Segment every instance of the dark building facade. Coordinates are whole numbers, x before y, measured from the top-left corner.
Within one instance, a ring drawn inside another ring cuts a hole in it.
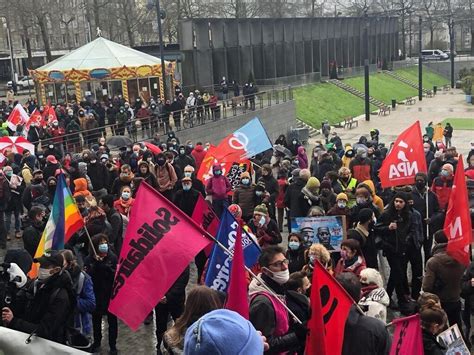
[[[182,71],[183,86],[191,88],[201,88],[210,87],[219,83],[223,76],[230,80],[235,80],[241,84],[247,81],[250,73],[258,85],[281,83],[284,78],[308,77],[317,72],[323,77],[328,76],[331,65],[347,68],[356,68],[364,65],[364,31],[367,26],[369,38],[369,64],[378,65],[398,59],[398,17],[360,18],[342,17],[330,18],[324,17],[319,18],[237,19],[197,19],[187,20],[180,23],[180,45],[183,56]]]

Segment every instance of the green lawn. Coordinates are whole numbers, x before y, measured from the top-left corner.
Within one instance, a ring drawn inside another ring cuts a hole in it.
[[[370,75],[370,96],[375,98],[388,104],[390,104],[392,99],[396,99],[398,101],[405,100],[409,96],[417,96],[417,90],[388,75],[381,73],[378,73]],[[362,92],[364,92],[364,77],[354,77],[343,80],[345,83],[357,89]]]
[[[331,125],[341,122],[345,117],[352,116],[357,116],[364,113],[364,101],[349,93],[331,84],[323,83],[319,83],[297,88],[293,91],[296,102],[296,107],[297,117],[306,123],[314,127],[319,129],[323,121],[327,119]],[[371,105],[371,111],[377,108]]]
[[[444,85],[449,84],[449,80],[433,72],[427,68],[423,66],[423,86],[425,89],[432,90],[434,85],[440,87]],[[416,83],[418,82],[418,67],[412,67],[396,70],[395,72],[399,75],[408,79]]]
[[[448,124],[448,122],[453,126],[454,130],[458,129],[459,130],[474,130],[474,119],[466,118],[447,118],[442,121],[443,128],[447,122]]]

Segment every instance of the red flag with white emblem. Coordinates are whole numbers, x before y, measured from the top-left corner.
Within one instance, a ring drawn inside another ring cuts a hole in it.
[[[8,128],[13,131],[16,131],[18,125],[24,125],[28,122],[29,118],[28,114],[27,113],[21,104],[17,104],[12,111],[9,116],[7,122]]]
[[[427,173],[426,162],[423,147],[422,135],[419,120],[400,134],[394,144],[392,149],[383,162],[379,172],[379,177],[383,188],[403,185],[414,184],[415,180],[415,175],[419,172]]]

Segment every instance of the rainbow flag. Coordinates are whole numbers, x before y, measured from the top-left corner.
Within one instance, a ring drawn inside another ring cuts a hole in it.
[[[60,174],[58,178],[56,190],[50,215],[35,254],[35,258],[39,258],[45,253],[51,250],[60,250],[64,248],[64,244],[70,239],[72,235],[84,226],[84,222],[69,188],[66,183],[64,175]],[[34,263],[29,274],[30,278],[35,278],[40,264]]]

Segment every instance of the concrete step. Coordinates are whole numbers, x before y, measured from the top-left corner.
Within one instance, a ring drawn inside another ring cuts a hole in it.
[[[385,70],[382,72],[406,84],[416,89],[418,89],[418,84],[391,71]],[[426,93],[429,91],[423,88],[422,90],[425,94]]]

